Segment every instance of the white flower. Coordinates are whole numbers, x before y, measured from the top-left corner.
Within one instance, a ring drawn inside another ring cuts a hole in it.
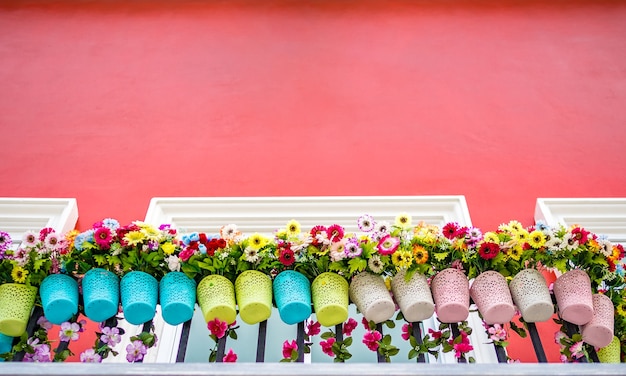
[[[165,260],[167,261],[168,267],[170,271],[180,271],[181,266],[180,264],[180,260],[177,256],[173,255],[169,255]]]

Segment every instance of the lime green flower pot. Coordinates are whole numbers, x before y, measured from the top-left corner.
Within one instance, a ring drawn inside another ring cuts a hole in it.
[[[312,284],[312,299],[316,316],[322,326],[329,327],[342,323],[348,318],[349,290],[348,282],[341,276],[335,273],[329,272],[325,272],[316,277]]]
[[[198,285],[197,290],[197,295],[198,303],[202,311],[205,321],[208,322],[217,318],[229,324],[235,322],[237,314],[234,287],[231,281],[225,277],[220,275],[211,275],[202,279]]]
[[[0,333],[12,337],[19,337],[25,332],[32,309],[34,305],[37,293],[37,288],[21,284],[11,283],[0,285]]]
[[[266,320],[270,317],[272,309],[272,282],[269,276],[261,272],[253,270],[248,270],[240,274],[235,281],[235,293],[241,319],[246,323],[252,325]]]
[[[621,363],[621,349],[620,342],[618,337],[614,336],[610,344],[598,350],[597,353],[599,360],[603,363]]]

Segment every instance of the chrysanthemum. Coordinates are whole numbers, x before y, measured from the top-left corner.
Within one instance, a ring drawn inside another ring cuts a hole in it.
[[[457,223],[453,222],[449,222],[443,227],[442,232],[445,237],[449,239],[452,239],[456,237],[459,227]]]
[[[429,255],[427,250],[423,247],[419,245],[414,245],[412,251],[413,249],[413,256],[417,264],[423,264],[427,262],[429,258]]]
[[[258,261],[259,257],[258,249],[256,249],[250,246],[249,246],[245,248],[243,257],[246,261],[250,262],[254,262]]]
[[[410,267],[413,261],[413,256],[411,252],[406,250],[399,250],[394,253],[391,257],[392,262],[396,267],[401,268],[406,268]]]
[[[287,248],[283,249],[281,249],[279,253],[279,260],[283,265],[287,266],[291,266],[295,261],[295,257],[294,253],[291,249]]]
[[[395,217],[394,225],[403,229],[405,229],[411,227],[411,225],[412,219],[410,215],[406,213],[401,213]]]
[[[143,242],[145,238],[144,234],[140,231],[131,231],[127,233],[126,233],[123,238],[126,243],[130,246],[134,246],[139,244]]]
[[[514,260],[518,261],[521,257],[523,250],[521,246],[517,245],[509,249],[508,256]]]
[[[379,255],[374,255],[368,259],[368,266],[371,271],[376,274],[379,274],[383,272],[384,266]]]
[[[546,240],[545,236],[543,232],[539,230],[535,230],[530,233],[528,238],[528,242],[531,247],[536,249],[540,248],[545,245]]]
[[[364,232],[370,232],[374,229],[376,224],[372,216],[368,214],[363,214],[357,221],[359,229]]]
[[[295,237],[299,235],[301,231],[301,227],[299,222],[295,220],[292,219],[287,223],[286,228],[286,233],[288,237]]]
[[[529,234],[527,230],[522,228],[522,229],[513,232],[512,235],[513,240],[515,240],[518,244],[522,244],[528,242],[529,238]]]
[[[13,279],[15,283],[23,283],[25,282],[28,275],[28,270],[25,269],[18,265],[16,265],[13,269],[11,273],[12,279]]]
[[[25,247],[33,247],[36,245],[37,241],[37,234],[33,231],[26,231],[23,236],[22,238],[22,242]]]
[[[53,232],[50,232],[46,237],[44,241],[45,248],[51,251],[56,250],[59,245],[60,241],[60,237],[57,233]]]
[[[508,225],[509,230],[513,232],[517,232],[524,229],[523,225],[518,221],[514,220],[513,220],[509,222]]]
[[[95,230],[94,237],[94,239],[96,243],[101,249],[106,250],[110,248],[110,246],[112,238],[112,234],[111,230],[107,227],[100,227]]]
[[[253,233],[248,239],[248,246],[253,249],[258,250],[265,246],[266,245],[268,241],[266,237],[258,233]]]
[[[160,242],[163,237],[163,233],[157,229],[152,226],[148,226],[141,228],[141,232],[145,237],[145,238],[151,241]]]
[[[492,259],[496,257],[499,252],[499,248],[498,244],[492,243],[484,242],[480,244],[479,253],[480,257],[486,260]]]
[[[9,249],[12,244],[12,240],[10,236],[7,232],[1,231],[0,232],[0,250],[4,250]]]
[[[221,237],[226,240],[232,240],[236,237],[242,234],[239,230],[238,232],[237,226],[234,224],[230,224],[224,226],[220,228],[220,237]]]
[[[393,254],[397,249],[400,244],[400,242],[398,238],[393,237],[389,235],[385,235],[379,242],[377,246],[378,251],[380,254],[387,255]]]
[[[327,238],[333,242],[338,242],[342,240],[344,235],[344,228],[341,226],[337,224],[332,224],[334,225],[329,226],[327,230]]]
[[[349,258],[353,258],[357,257],[361,255],[363,250],[362,249],[357,239],[349,239],[347,243],[346,242],[345,250],[346,256]]]

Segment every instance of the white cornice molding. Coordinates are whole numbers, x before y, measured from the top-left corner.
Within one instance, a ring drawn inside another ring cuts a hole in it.
[[[391,223],[399,213],[409,213],[414,221],[420,221],[441,226],[450,221],[455,221],[462,225],[471,225],[471,220],[464,196],[304,196],[302,197],[212,197],[152,198],[145,221],[156,224],[168,223],[183,232],[217,232],[221,226],[233,223],[244,233],[258,232],[263,233],[270,233],[283,226],[291,219],[297,220],[303,228],[310,228],[318,224],[329,225],[335,223],[340,224],[352,232],[358,231],[356,221],[363,214],[372,215],[377,222],[385,220]]]
[[[626,243],[626,198],[538,198],[536,202],[535,213],[535,221],[542,221],[551,226],[558,224],[570,225],[577,224],[582,226],[586,229],[600,235],[606,235],[611,241],[615,242]]]
[[[58,232],[63,233],[75,228],[78,218],[78,208],[76,199],[72,198],[0,198],[0,230],[8,232],[13,239],[20,239],[24,232],[30,230],[37,231],[45,227],[49,227],[53,228]]]

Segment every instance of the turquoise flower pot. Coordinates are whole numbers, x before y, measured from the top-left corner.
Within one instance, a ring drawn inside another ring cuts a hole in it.
[[[0,354],[2,354],[10,352],[12,348],[13,344],[13,337],[7,336],[3,334],[0,333]],[[0,362],[4,362],[4,359],[0,358]]]
[[[158,282],[153,276],[147,273],[139,271],[134,271],[125,275],[121,280],[120,286],[121,294],[121,301],[125,319],[130,323],[134,325],[139,325],[153,319],[155,315],[158,298]]]
[[[282,321],[290,325],[301,322],[310,317],[312,312],[311,301],[311,289],[309,280],[302,274],[298,272],[290,270],[286,270],[278,274],[274,280],[273,285],[273,290],[277,307]]]
[[[104,269],[96,268],[88,271],[85,275],[82,281],[82,286],[85,315],[94,322],[102,322],[116,315],[118,311],[119,301],[119,278],[113,273]]]
[[[196,300],[196,282],[180,272],[170,272],[163,277],[159,284],[159,300],[161,305],[162,315],[165,322],[171,325],[178,325],[191,319],[193,316]]]
[[[46,277],[42,282],[40,289],[40,294],[45,317],[52,323],[58,325],[68,320],[78,312],[78,283],[71,277],[64,274],[53,274]]]

